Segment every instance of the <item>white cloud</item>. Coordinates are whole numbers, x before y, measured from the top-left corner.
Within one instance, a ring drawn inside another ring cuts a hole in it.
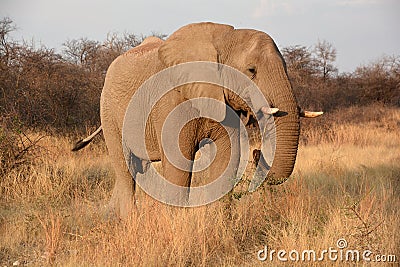
[[[262,17],[265,16],[269,9],[268,4],[269,6],[269,1],[267,0],[260,0],[258,5],[257,6],[254,10],[252,16],[253,18],[257,19]]]
[[[275,15],[282,13],[290,15],[294,13],[296,9],[296,8],[293,3],[293,1],[265,0],[260,0],[257,6],[253,11],[252,16],[252,18],[256,19],[268,16]]]
[[[382,1],[376,0],[342,0],[337,2],[337,5],[342,6],[352,6],[367,5],[371,5],[380,3]]]

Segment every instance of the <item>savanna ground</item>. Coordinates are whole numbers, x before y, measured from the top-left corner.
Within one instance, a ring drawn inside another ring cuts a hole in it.
[[[79,153],[69,151],[77,136],[66,137],[45,135],[36,145],[40,148],[29,163],[10,170],[0,180],[0,266],[22,265],[101,266],[256,266],[271,265],[270,259],[262,262],[257,259],[257,252],[267,246],[271,250],[300,251],[312,249],[319,253],[330,248],[337,249],[337,241],[343,237],[348,243],[347,249],[372,251],[371,260],[377,255],[396,255],[398,264],[400,257],[400,238],[399,234],[400,216],[400,135],[400,109],[377,106],[367,108],[351,108],[324,115],[321,119],[303,123],[301,141],[294,173],[288,181],[278,186],[264,186],[253,193],[247,193],[239,187],[219,201],[199,208],[176,208],[159,203],[142,193],[139,197],[139,204],[133,216],[124,222],[104,220],[101,211],[109,198],[113,184],[114,174],[101,137]],[[329,261],[327,254],[322,265],[344,265],[341,261]],[[272,265],[287,264],[291,266],[294,262],[281,263],[274,253]],[[307,260],[297,262],[301,265],[321,265],[321,263]],[[384,266],[384,263],[371,262],[367,263],[361,260],[359,264]],[[45,134],[32,132],[28,137],[32,140]]]

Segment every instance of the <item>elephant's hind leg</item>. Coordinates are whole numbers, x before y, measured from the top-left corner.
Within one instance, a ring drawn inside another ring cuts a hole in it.
[[[115,215],[123,219],[129,216],[132,210],[134,203],[135,180],[134,179],[137,171],[133,168],[129,171],[126,161],[124,157],[122,146],[122,140],[121,136],[117,131],[113,131],[113,128],[108,127],[104,127],[104,135],[106,142],[108,150],[115,172],[115,182],[113,192],[107,208],[107,212],[112,215]]]
[[[113,163],[115,171],[115,182],[114,187],[111,198],[108,205],[108,211],[113,213],[119,217],[123,219],[129,216],[132,210],[134,203],[135,181],[125,164],[125,160],[123,158],[116,160]]]

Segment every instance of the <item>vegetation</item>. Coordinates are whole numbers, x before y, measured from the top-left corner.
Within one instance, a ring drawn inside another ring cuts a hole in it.
[[[97,142],[79,153],[70,152],[71,138],[59,136],[42,138],[37,144],[42,152],[30,162],[3,175],[0,184],[0,264],[8,266],[17,261],[35,266],[50,264],[68,266],[250,266],[264,265],[269,262],[259,262],[256,253],[267,245],[272,249],[299,250],[311,249],[321,251],[330,247],[337,248],[336,243],[339,238],[347,239],[349,249],[370,250],[376,255],[399,255],[400,239],[398,228],[400,224],[400,185],[399,150],[400,146],[399,129],[400,111],[396,109],[379,109],[372,108],[367,111],[378,117],[383,110],[385,115],[382,120],[357,123],[338,122],[330,127],[328,132],[321,128],[310,128],[304,133],[294,173],[288,181],[279,186],[265,186],[252,193],[246,193],[246,186],[239,187],[230,195],[219,201],[203,207],[186,209],[167,206],[140,192],[137,210],[126,222],[109,222],[102,217],[102,209],[110,197],[114,174],[103,142]],[[326,265],[343,266],[343,261],[331,262],[326,258]],[[30,138],[35,139],[41,133],[31,133]],[[273,265],[281,263],[275,258]]]
[[[109,34],[103,43],[84,38],[66,41],[60,54],[46,47],[12,40],[9,35],[16,28],[11,19],[5,18],[0,21],[0,260],[0,266],[21,265],[111,266],[120,265],[164,266],[168,265],[189,266],[254,266],[267,264],[257,259],[257,252],[267,245],[270,249],[301,250],[312,249],[319,251],[335,247],[338,238],[345,238],[350,249],[371,250],[374,255],[396,255],[399,262],[400,237],[397,229],[400,224],[400,169],[398,163],[400,159],[400,57],[386,57],[348,73],[340,73],[335,66],[336,49],[325,40],[310,48],[299,46],[281,48],[294,89],[301,106],[306,109],[321,109],[327,112],[323,117],[313,120],[302,120],[302,130],[298,157],[293,175],[287,182],[279,186],[264,186],[250,195],[245,186],[240,186],[221,200],[203,207],[186,209],[166,206],[139,192],[139,203],[136,212],[125,222],[110,222],[104,219],[101,211],[111,194],[114,176],[104,143],[101,139],[78,153],[69,152],[76,137],[89,132],[99,125],[99,98],[107,66],[116,56],[141,42],[143,37],[130,34]],[[331,262],[326,259],[326,264],[342,265],[341,261]],[[274,265],[281,264],[275,256]]]

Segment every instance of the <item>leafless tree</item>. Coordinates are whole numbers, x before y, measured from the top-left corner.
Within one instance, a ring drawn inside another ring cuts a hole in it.
[[[317,70],[321,73],[324,80],[324,81],[328,78],[337,74],[338,70],[333,64],[336,60],[337,51],[336,50],[333,46],[332,44],[325,40],[321,41],[318,41],[314,48],[315,60]]]
[[[293,46],[289,46],[282,49],[282,54],[285,59],[290,78],[299,85],[304,87],[308,84],[309,77],[315,74],[315,65],[311,53],[307,47],[298,45]]]
[[[0,21],[0,56],[2,60],[5,64],[9,64],[8,63],[10,56],[11,51],[10,51],[15,44],[15,42],[11,40],[9,34],[17,29],[17,28],[13,22],[9,17],[6,17],[1,20]]]
[[[98,41],[89,40],[86,38],[82,38],[76,39],[66,41],[63,45],[64,47],[63,51],[66,56],[66,58],[76,64],[79,64],[83,66],[87,65],[92,60],[96,57],[96,53],[97,53],[101,46]]]

